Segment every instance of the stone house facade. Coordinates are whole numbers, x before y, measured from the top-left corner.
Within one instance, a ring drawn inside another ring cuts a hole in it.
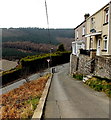
[[[75,31],[75,37],[73,42],[72,43],[72,53],[70,57],[70,73],[72,74],[75,72],[82,73],[80,74],[86,75],[93,74],[93,75],[105,78],[111,79],[111,2],[110,2],[102,8],[91,16],[88,14],[85,15],[87,16],[83,22],[74,29]]]
[[[86,22],[87,29],[85,37],[86,37],[86,50],[91,50],[89,51],[93,50],[93,51],[95,50],[97,56],[107,55],[111,55],[111,32],[110,27],[111,29],[110,25],[111,27],[111,2],[109,3],[102,8],[87,19]]]
[[[87,30],[86,24],[86,20],[89,16],[89,14],[85,14],[85,16],[84,14],[85,20],[79,25],[74,29],[75,33],[75,37],[73,42],[72,43],[72,54],[78,55],[79,53],[79,49],[80,49],[83,48],[81,49],[86,49],[86,42],[85,44],[86,40],[86,36],[85,38],[86,32],[86,28]]]

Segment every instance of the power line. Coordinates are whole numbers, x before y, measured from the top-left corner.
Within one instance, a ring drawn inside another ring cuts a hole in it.
[[[45,4],[46,14],[47,22],[48,30],[48,34],[50,45],[51,43],[50,35],[49,22],[48,15],[47,4],[46,0],[45,0]]]

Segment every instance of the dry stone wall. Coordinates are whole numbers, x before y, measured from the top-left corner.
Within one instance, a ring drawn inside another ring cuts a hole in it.
[[[95,60],[96,65],[95,68],[94,74],[97,76],[104,78],[106,78],[111,79],[111,57],[96,57]]]
[[[69,73],[73,74],[71,73],[77,72],[81,74],[85,74],[84,75],[90,74],[91,70],[91,58],[90,57],[85,55],[81,55],[78,57],[75,55],[71,55],[71,59],[70,63],[71,69],[70,71],[72,71]]]
[[[93,74],[96,76],[98,76],[102,78],[106,78],[111,79],[111,55],[110,57],[102,56],[101,57],[97,56],[96,57],[91,59],[89,56],[79,54],[81,55],[78,57],[75,55],[71,55],[70,68],[70,73],[72,74],[76,72],[84,75]]]
[[[91,73],[91,64],[92,60],[89,56],[83,55],[80,54],[79,59],[78,69],[78,73],[80,73],[86,75]]]
[[[71,54],[70,57],[70,74],[72,74],[77,71],[78,59],[79,58],[75,55]]]

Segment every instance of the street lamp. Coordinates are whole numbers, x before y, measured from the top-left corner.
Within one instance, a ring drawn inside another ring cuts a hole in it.
[[[47,59],[48,65],[48,70],[50,66],[49,64],[50,60],[50,59]]]
[[[53,48],[51,48],[50,51],[50,64],[51,66],[52,62],[51,54],[53,50]]]

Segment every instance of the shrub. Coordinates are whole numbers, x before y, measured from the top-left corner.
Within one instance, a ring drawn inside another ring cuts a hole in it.
[[[70,58],[70,53],[71,53],[70,51],[66,51],[62,52],[59,51],[51,54],[50,53],[48,54],[43,54],[31,56],[27,56],[27,57],[21,59],[18,66],[16,68],[3,72],[2,76],[0,76],[0,78],[2,81],[2,85],[4,85],[13,81],[21,77],[25,77],[24,76],[26,77],[29,74],[31,74],[47,68],[48,68],[47,58],[48,59],[50,59],[51,56],[51,59],[50,66],[55,66],[61,64],[63,64],[69,62]]]
[[[99,79],[98,77],[94,77],[90,79],[85,82],[85,84],[89,85],[90,87],[99,92],[103,91],[104,92],[110,97],[111,97],[111,82],[107,81],[109,80]]]

